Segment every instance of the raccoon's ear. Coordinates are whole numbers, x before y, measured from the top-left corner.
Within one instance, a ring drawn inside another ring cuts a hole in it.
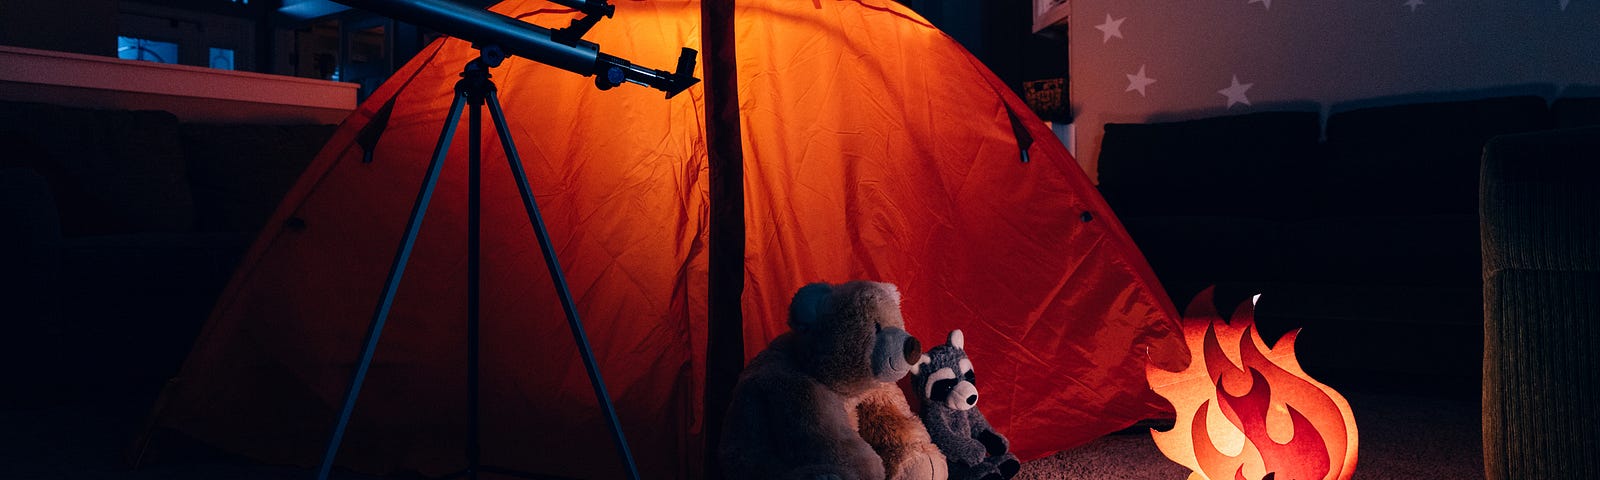
[[[805,332],[815,327],[819,323],[821,314],[826,308],[826,303],[832,292],[832,287],[825,283],[812,283],[801,288],[795,295],[790,306],[789,317],[789,327],[798,332]]]
[[[931,364],[931,357],[925,354],[923,354],[920,359],[916,364],[916,372],[922,372],[923,368]]]
[[[955,329],[950,332],[948,338],[947,343],[957,349],[964,351],[964,333],[959,329]]]

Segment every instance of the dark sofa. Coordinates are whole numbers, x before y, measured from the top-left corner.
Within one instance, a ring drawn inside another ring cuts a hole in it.
[[[1218,284],[1218,307],[1227,312],[1253,293],[1262,293],[1257,323],[1269,343],[1292,328],[1305,328],[1297,343],[1302,364],[1316,377],[1337,387],[1469,394],[1478,390],[1482,349],[1482,285],[1478,225],[1478,169],[1485,141],[1495,136],[1600,121],[1600,103],[1592,99],[1561,99],[1552,106],[1540,97],[1524,96],[1363,108],[1332,113],[1323,127],[1320,112],[1268,112],[1167,123],[1106,125],[1100,156],[1100,189],[1180,308],[1204,286]]]
[[[0,402],[47,403],[106,392],[153,391],[175,371],[237,261],[289,187],[332,133],[333,125],[217,125],[181,123],[171,113],[155,111],[88,110],[33,103],[0,103],[0,185],[2,197],[0,247],[0,343],[0,372],[15,380],[0,398]]]

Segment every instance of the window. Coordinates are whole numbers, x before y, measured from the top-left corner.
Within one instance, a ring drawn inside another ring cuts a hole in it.
[[[131,37],[119,36],[117,52],[120,59],[138,60],[174,64],[178,63],[178,47],[176,43],[157,41]]]
[[[209,67],[215,69],[234,70],[234,50],[230,49],[218,48],[213,47],[209,49],[210,54]]]

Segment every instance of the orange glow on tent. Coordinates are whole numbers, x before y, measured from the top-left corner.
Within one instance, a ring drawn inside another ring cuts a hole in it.
[[[927,340],[959,327],[985,349],[970,352],[987,374],[985,413],[1024,459],[1081,444],[1159,413],[1165,405],[1144,383],[1145,353],[1174,370],[1188,361],[1174,310],[1130,238],[1066,149],[1006,86],[950,38],[893,0],[748,0],[736,4],[738,86],[742,125],[745,241],[742,307],[745,353],[751,356],[783,330],[786,305],[796,289],[808,282],[868,278],[898,284],[910,332]],[[629,85],[598,92],[590,79],[514,57],[492,72],[521,157],[639,468],[649,476],[701,478],[705,421],[709,180],[703,83],[667,101],[659,91]],[[463,64],[477,55],[467,42],[448,38],[433,43],[397,72],[346,120],[284,201],[244,259],[155,416],[155,426],[270,463],[314,465],[319,457]],[[584,478],[618,476],[620,469],[493,129],[485,129],[483,194],[483,462],[528,472]],[[338,460],[343,467],[374,473],[413,471],[434,475],[460,470],[464,431],[465,148],[454,148],[448,158]],[[699,2],[628,0],[584,37],[609,53],[647,66],[673,65],[681,45],[701,50]],[[508,0],[491,10],[547,27],[564,27],[574,15],[539,0]],[[363,163],[365,134],[380,130],[370,163]],[[468,142],[463,128],[453,144]]]
[[[1212,302],[1212,289],[1205,290],[1192,301],[1183,320],[1185,336],[1192,353],[1192,363],[1183,371],[1171,372],[1152,365],[1147,372],[1152,389],[1172,402],[1178,415],[1171,431],[1151,431],[1158,448],[1170,459],[1192,470],[1191,480],[1257,480],[1272,474],[1275,480],[1348,480],[1353,475],[1357,460],[1357,427],[1349,404],[1339,393],[1307,376],[1295,358],[1294,342],[1299,331],[1287,333],[1270,349],[1253,326],[1254,302],[1246,302],[1236,309],[1230,322],[1222,322]]]

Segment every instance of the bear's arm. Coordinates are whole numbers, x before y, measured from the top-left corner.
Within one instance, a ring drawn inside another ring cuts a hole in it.
[[[827,474],[837,475],[843,480],[877,480],[885,477],[881,460],[852,427],[843,407],[843,398],[817,383],[806,379],[776,375],[757,375],[737,386],[728,415],[727,432],[721,441],[723,462],[730,479],[809,479]]]
[[[890,478],[945,478],[945,459],[916,415],[912,413],[903,393],[895,384],[882,383],[862,394],[853,402],[860,435],[881,457]]]
[[[976,407],[967,411],[971,426],[970,437],[975,439],[983,445],[988,456],[1001,456],[1009,451],[1009,442],[995,430],[991,426]]]

